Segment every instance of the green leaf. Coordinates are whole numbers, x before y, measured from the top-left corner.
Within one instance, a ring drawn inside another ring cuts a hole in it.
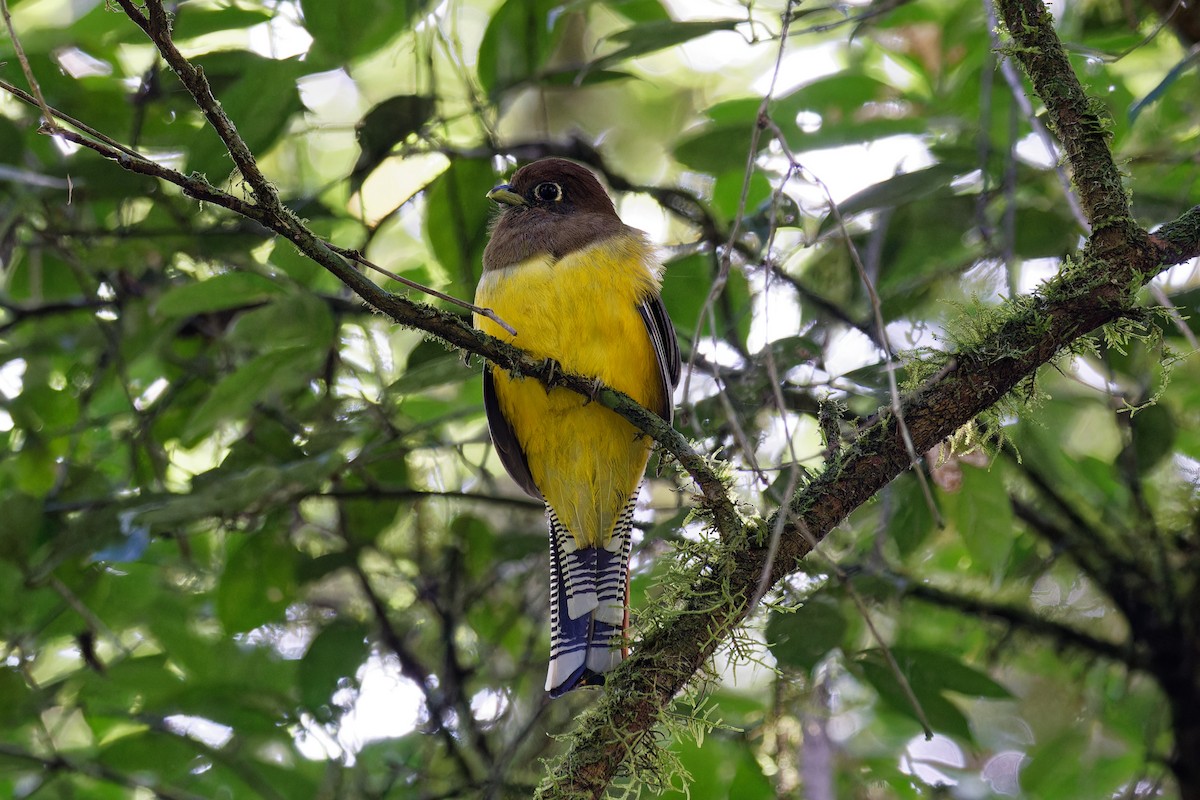
[[[731,220],[735,218],[740,207],[752,217],[755,209],[771,200],[772,190],[769,181],[761,172],[756,171],[752,173],[744,204],[742,200],[742,196],[745,173],[745,153],[743,153],[743,163],[741,168],[730,170],[718,176],[713,186],[712,199],[713,210],[719,213],[724,220]],[[782,221],[777,218],[775,223],[782,226]],[[748,138],[744,141],[748,144]]]
[[[607,39],[623,46],[616,51],[591,62],[588,68],[605,69],[623,61],[682,44],[714,32],[731,31],[745,21],[741,19],[719,19],[717,20],[691,21],[657,20],[642,22],[612,35]]]
[[[948,651],[937,651],[907,647],[894,647],[892,653],[911,684],[932,691],[952,691],[969,696],[996,699],[1009,699],[1013,696],[1007,689],[979,670],[964,663],[960,658],[950,655]]]
[[[6,117],[0,117],[0,164],[20,165],[25,149],[25,143],[20,131],[13,122]],[[28,180],[24,182],[30,185],[35,185],[35,180]],[[49,176],[44,176],[52,181],[58,180]]]
[[[1128,112],[1128,118],[1131,125],[1144,109],[1164,96],[1173,84],[1186,72],[1200,62],[1200,53],[1191,52],[1173,67],[1155,87],[1143,97],[1130,106]]]
[[[264,8],[234,6],[207,8],[194,4],[185,3],[179,6],[172,23],[172,35],[175,40],[179,41],[221,31],[246,28],[269,21],[272,16],[271,12]]]
[[[1177,432],[1177,426],[1170,409],[1160,402],[1134,413],[1131,424],[1138,473],[1144,475],[1150,472],[1172,453]]]
[[[950,195],[953,191],[950,184],[954,178],[966,171],[964,166],[951,163],[939,163],[913,172],[903,173],[875,184],[857,193],[838,205],[841,216],[846,217],[867,211],[891,208],[935,195]],[[835,225],[835,218],[831,213],[822,221],[821,230],[826,231]]]
[[[495,564],[493,553],[496,541],[496,535],[484,521],[475,516],[463,515],[454,519],[451,524],[451,533],[463,552],[464,560],[471,575],[477,577],[483,574]]]
[[[918,723],[920,719],[911,701],[880,650],[872,650],[863,652],[857,663],[865,680],[874,688],[884,702],[894,711]],[[931,727],[936,731],[955,737],[964,742],[973,742],[968,720],[958,707],[936,691],[924,686],[911,685],[914,695]],[[902,665],[901,670],[912,685],[912,680]]]
[[[794,127],[797,115],[806,111],[820,114],[827,118],[840,117],[855,117],[862,114],[863,107],[872,102],[882,102],[893,98],[897,91],[889,85],[872,77],[854,72],[844,72],[815,80],[772,102],[771,106],[773,115],[782,126]]]
[[[8,411],[12,418],[23,428],[41,438],[49,438],[64,433],[75,424],[79,417],[79,401],[71,392],[64,390],[57,390],[43,383],[33,383],[37,378],[31,371],[25,377],[26,385],[23,391],[8,404]]]
[[[764,767],[756,757],[754,752],[748,747],[743,747],[739,758],[737,762],[736,771],[730,784],[727,797],[742,800],[774,800],[778,795],[772,782],[764,773]]]
[[[309,348],[315,351],[326,350],[334,344],[336,325],[329,307],[323,299],[309,292],[290,291],[283,295],[277,295],[266,305],[239,315],[230,327],[228,337],[230,342],[239,344],[250,350],[267,348],[281,350],[296,348]]]
[[[23,494],[39,498],[48,495],[57,483],[58,473],[57,457],[39,440],[29,440],[11,463],[15,471],[15,481],[17,489]]]
[[[118,774],[153,774],[156,781],[170,782],[187,776],[189,764],[195,764],[196,748],[185,738],[150,730],[144,730],[120,737],[99,749],[95,756],[96,763]]]
[[[539,86],[574,89],[628,79],[637,77],[631,73],[619,70],[595,70],[581,69],[577,66],[569,66],[559,69],[550,69],[539,73],[537,77]]]
[[[807,599],[801,607],[790,613],[777,610],[772,611],[767,627],[766,634],[771,651],[781,666],[797,669],[810,670],[832,650],[841,645],[848,626],[837,600],[826,593],[821,593]]]
[[[0,559],[19,564],[24,562],[39,536],[43,522],[43,504],[41,500],[28,494],[10,491],[6,493],[3,514],[4,524],[0,526]]]
[[[309,55],[310,60],[325,67],[344,64],[375,51],[407,28],[412,17],[429,4],[426,0],[323,0],[301,0],[305,28],[314,39]]]
[[[493,205],[485,196],[499,181],[489,161],[458,159],[428,187],[425,230],[434,254],[457,284],[451,293],[469,297],[473,294],[481,268],[483,250],[487,242],[488,222],[493,212]]]
[[[689,340],[694,332],[714,277],[712,258],[704,254],[695,254],[673,261],[666,265],[663,281],[663,299],[678,334],[685,341]],[[717,304],[717,318],[721,323],[726,309],[733,315],[734,334],[744,339],[748,332],[750,321],[750,292],[745,276],[739,270],[731,270],[724,290],[727,297],[727,302]]]
[[[1061,258],[1077,250],[1081,239],[1081,233],[1077,224],[1063,205],[1050,209],[1035,207],[1018,209],[1016,213],[1014,252],[1024,259],[1045,258]]]
[[[307,708],[314,711],[330,704],[332,696],[344,679],[353,679],[358,669],[367,657],[367,629],[361,625],[341,620],[337,620],[322,629],[308,648],[298,667],[298,677],[301,701]]]
[[[1004,574],[1013,545],[1015,534],[1014,516],[1003,478],[1004,466],[998,461],[988,471],[963,464],[961,489],[953,496],[953,521],[973,560],[985,571],[996,577]]]
[[[185,442],[194,443],[212,431],[217,424],[246,415],[255,404],[269,398],[279,398],[284,394],[306,384],[320,367],[324,359],[324,353],[309,347],[288,347],[259,355],[249,360],[219,382],[190,416],[181,436]]]
[[[933,518],[927,502],[916,477],[910,473],[905,473],[895,480],[888,488],[888,506],[891,512],[887,522],[888,537],[896,543],[902,557],[910,556],[923,543],[934,528]]]
[[[977,263],[979,252],[961,233],[978,217],[975,198],[963,194],[926,198],[899,206],[888,219],[880,273],[876,288],[882,300],[885,320],[912,313],[940,296],[956,297],[961,290],[961,273]]]
[[[436,98],[425,95],[398,95],[387,99],[371,108],[356,125],[355,132],[361,152],[351,174],[351,189],[357,191],[367,177],[390,153],[394,146],[405,141],[410,135],[416,133],[429,121],[436,109]]]
[[[218,617],[226,633],[245,632],[270,622],[283,621],[283,613],[294,597],[296,585],[295,574],[296,551],[286,543],[276,528],[265,528],[257,532],[245,535],[241,542],[235,542],[225,565],[216,594],[216,609]]]
[[[270,279],[256,273],[241,271],[228,271],[206,279],[173,287],[161,296],[155,306],[157,313],[167,317],[184,317],[227,309],[248,306],[263,302],[283,292],[284,288]]]
[[[1021,787],[1033,797],[1054,798],[1079,796],[1074,790],[1079,783],[1082,762],[1089,747],[1088,734],[1077,729],[1066,729],[1058,736],[1048,741],[1040,742],[1030,759],[1021,769]]]
[[[260,159],[265,156],[288,126],[293,115],[303,110],[295,80],[311,68],[297,59],[273,60],[244,51],[228,51],[195,59],[214,85],[217,98],[252,154]],[[211,182],[219,183],[235,169],[232,159],[215,131],[207,123],[194,131],[187,143],[189,170],[206,175]]]
[[[276,243],[270,257],[270,265],[275,268],[300,285],[311,289],[333,294],[343,290],[345,286],[338,279],[311,259],[287,243],[282,241]]]
[[[881,139],[894,136],[927,134],[927,121],[922,118],[894,118],[881,117],[862,120],[855,118],[836,118],[823,121],[817,130],[802,130],[797,128],[786,135],[790,149],[798,153],[853,144],[868,144]]]
[[[480,84],[489,95],[494,95],[531,79],[540,72],[552,50],[555,41],[558,21],[567,15],[556,13],[562,4],[558,0],[507,0],[491,18],[480,44],[477,57],[477,73]]]
[[[440,343],[427,340],[418,345],[410,354],[403,373],[389,387],[389,391],[402,395],[420,392],[451,383],[460,383],[470,378],[476,370],[467,368],[460,354],[448,350]]]
[[[606,4],[611,9],[632,22],[639,23],[645,23],[670,20],[670,16],[659,0],[612,0]]]
[[[744,123],[728,124],[708,128],[686,137],[677,143],[674,149],[674,157],[686,166],[706,173],[727,174],[745,168],[754,122],[752,118]]]
[[[4,697],[4,702],[0,703],[0,724],[10,730],[24,724],[27,715],[31,716],[39,713],[41,704],[30,690],[26,680],[14,669],[5,666],[0,668],[0,697]]]
[[[687,794],[679,793],[672,797],[681,800],[686,797],[696,800],[727,800],[735,795],[730,794],[730,784],[736,774],[737,766],[740,761],[739,752],[744,746],[724,737],[710,736],[701,745],[693,740],[684,740],[676,743],[680,761],[692,779]]]

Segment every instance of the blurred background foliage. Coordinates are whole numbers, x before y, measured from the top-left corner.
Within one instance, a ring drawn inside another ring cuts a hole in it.
[[[508,481],[486,437],[478,364],[368,312],[338,281],[254,224],[37,133],[37,111],[0,92],[0,796],[27,798],[427,798],[528,796],[590,692],[544,700],[548,571],[543,514]],[[193,0],[174,5],[174,40],[197,64],[289,206],[320,234],[412,280],[470,299],[491,213],[483,195],[519,162],[554,153],[581,159],[605,175],[624,217],[665,246],[665,298],[692,367],[676,424],[704,450],[731,460],[741,498],[764,515],[825,456],[816,409],[827,399],[845,404],[842,433],[889,401],[881,334],[848,241],[877,289],[887,337],[900,355],[950,347],[978,310],[1035,287],[1083,240],[1052,154],[1035,129],[1012,64],[999,69],[987,4],[976,0],[794,5],[781,52],[782,3],[636,0],[337,0]],[[1188,359],[1198,323],[1160,318],[1137,339],[1046,368],[1017,413],[990,422],[1002,448],[929,455],[933,507],[910,473],[852,516],[755,615],[746,636],[719,656],[703,704],[676,713],[721,721],[700,740],[684,736],[669,744],[692,779],[639,774],[618,786],[705,797],[1173,797],[1171,699],[1137,656],[1155,644],[1114,594],[1132,576],[1165,607],[1196,581],[1200,528],[1200,361]],[[1195,9],[1176,6],[1169,22],[1149,5],[1083,0],[1054,8],[1080,78],[1106,109],[1140,223],[1152,228],[1197,202]],[[7,0],[46,102],[168,165],[242,192],[219,141],[138,28],[102,0]],[[633,577],[634,616],[657,603],[673,551],[705,532],[688,518],[690,494],[668,466],[647,482]],[[1193,262],[1154,284],[1186,317],[1200,309],[1200,278]],[[10,41],[3,39],[0,78],[24,86]],[[926,742],[893,658],[937,736]],[[715,302],[706,303],[726,252],[733,267]]]

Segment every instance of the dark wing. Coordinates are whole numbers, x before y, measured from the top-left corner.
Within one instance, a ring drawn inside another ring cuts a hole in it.
[[[637,307],[649,335],[655,353],[661,381],[662,395],[665,399],[663,407],[651,409],[669,423],[673,418],[673,390],[679,381],[681,369],[681,357],[675,330],[660,296],[655,295]]]
[[[483,372],[483,399],[491,437],[505,469],[517,484],[528,494],[535,499],[542,500],[542,495],[534,483],[525,455],[508,421],[501,410],[496,393],[491,366],[485,366]]]

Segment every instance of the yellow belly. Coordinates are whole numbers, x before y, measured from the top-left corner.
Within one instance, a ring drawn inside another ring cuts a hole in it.
[[[486,272],[477,289],[476,304],[492,309],[518,332],[514,337],[486,318],[475,317],[477,328],[529,351],[534,357],[555,359],[567,371],[597,378],[651,408],[664,401],[656,356],[637,306],[659,288],[651,248],[640,239],[620,235],[553,262],[547,255],[512,267]],[[617,518],[642,478],[651,442],[617,414],[566,389],[547,390],[537,381],[511,377],[501,369],[493,372],[498,402],[525,454],[534,481],[580,547],[607,544]]]

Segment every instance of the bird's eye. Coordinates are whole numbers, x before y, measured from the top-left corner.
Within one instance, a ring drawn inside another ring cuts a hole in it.
[[[551,182],[543,182],[536,186],[533,193],[536,200],[543,202],[556,202],[562,200],[562,188],[559,183]]]

